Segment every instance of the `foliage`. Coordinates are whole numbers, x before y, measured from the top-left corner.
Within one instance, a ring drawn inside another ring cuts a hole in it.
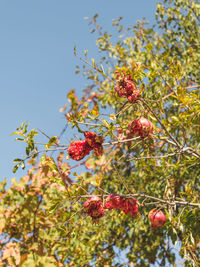
[[[2,182],[0,187],[1,231],[1,266],[122,266],[127,264],[135,266],[149,266],[154,263],[163,266],[175,263],[177,253],[184,259],[185,266],[200,266],[200,183],[199,179],[200,171],[200,77],[199,73],[200,57],[200,29],[199,25],[200,15],[200,6],[198,0],[163,0],[157,4],[156,19],[158,24],[148,28],[145,21],[138,21],[138,25],[124,29],[121,23],[121,17],[112,23],[121,35],[116,42],[112,40],[112,36],[103,30],[97,23],[97,15],[94,16],[90,23],[93,32],[98,34],[97,45],[102,56],[98,64],[93,58],[90,62],[87,58],[87,50],[84,58],[79,57],[75,47],[75,53],[83,62],[83,69],[78,68],[77,73],[82,71],[89,81],[89,85],[84,91],[82,96],[78,97],[74,89],[68,93],[69,104],[61,109],[74,131],[78,130],[80,138],[84,139],[83,132],[88,131],[95,132],[99,139],[94,141],[97,147],[99,142],[104,146],[103,156],[93,151],[76,165],[67,155],[68,144],[60,144],[59,138],[54,136],[44,144],[36,144],[34,139],[37,134],[35,130],[27,132],[27,124],[22,124],[15,133],[21,136],[17,139],[27,144],[26,157],[22,159],[15,159],[16,164],[14,171],[21,165],[24,169],[26,160],[31,166],[26,176],[22,177],[18,183],[14,178],[10,188],[6,189],[6,181]],[[104,203],[109,194],[117,194],[124,198],[135,197],[139,202],[139,216],[134,217],[117,209],[105,210],[105,214],[96,225],[84,210],[84,202],[93,195],[97,195]],[[132,103],[117,94],[114,88],[116,84],[116,71],[121,74],[130,75],[132,81],[141,92],[141,96]],[[130,121],[143,117],[153,123],[153,133],[143,136],[130,136],[128,130]],[[162,211],[168,216],[165,225],[152,230],[148,217],[149,211],[155,208]],[[177,244],[181,245],[179,252],[174,253],[173,247]],[[52,151],[59,153],[57,158],[49,155]],[[79,171],[80,166],[85,166],[84,171]],[[119,253],[124,252],[124,257],[118,257]]]

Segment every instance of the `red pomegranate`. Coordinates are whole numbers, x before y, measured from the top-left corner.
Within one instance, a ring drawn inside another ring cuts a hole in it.
[[[125,72],[123,73],[116,72],[116,82],[115,91],[117,92],[118,96],[122,97],[126,97],[127,98],[129,102],[133,103],[134,102],[140,98],[141,94],[140,90],[136,88],[135,82],[131,76],[132,75],[127,75]]]
[[[116,195],[112,194],[108,196],[105,203],[104,208],[111,210],[112,209],[117,209],[121,210],[126,214],[130,214],[134,217],[138,217],[139,213],[138,212],[138,201],[134,198],[125,198],[119,195]]]
[[[116,84],[115,89],[115,90],[121,98],[122,97],[127,97],[132,94],[135,89],[136,91],[136,87],[135,83],[130,75],[126,75],[126,73],[122,74],[117,72],[116,79],[117,86]]]
[[[152,228],[155,229],[164,225],[166,221],[166,216],[161,210],[157,210],[156,208],[154,209],[153,209],[149,212],[148,217],[151,223]]]
[[[85,209],[86,214],[92,217],[93,221],[94,222],[98,222],[98,219],[102,217],[103,215],[104,217],[104,210],[103,208],[101,199],[97,196],[93,195],[95,196],[90,197],[83,205]]]
[[[132,94],[127,97],[128,101],[131,103],[132,103],[139,99],[141,95],[141,93],[139,89],[135,89],[132,93]]]
[[[95,133],[87,131],[85,131],[84,134],[86,138],[84,140],[76,141],[72,142],[69,147],[68,149],[68,153],[71,158],[78,161],[82,159],[87,155],[88,155],[93,148],[94,152],[97,156],[101,156],[103,153],[103,148],[102,144],[104,139],[103,137],[98,135]]]
[[[152,135],[154,128],[152,122],[145,118],[141,117],[142,118],[134,119],[136,120],[130,122],[128,127],[128,131],[133,135],[139,135],[142,139],[144,138]]]
[[[92,147],[90,147],[86,139],[78,141],[76,141],[72,142],[69,147],[68,149],[68,153],[71,158],[78,161],[82,159],[87,155],[89,154],[92,149]]]
[[[121,207],[120,207],[122,211],[126,214],[130,214],[134,217],[138,217],[139,216],[138,207],[138,201],[134,198],[122,198],[120,203]]]
[[[105,208],[110,210],[113,209],[120,209],[120,196],[118,195],[113,194],[109,195],[106,199],[106,201],[104,207]]]
[[[86,202],[85,201],[83,205],[84,207],[84,208],[88,209],[92,206],[97,205],[95,204],[100,203],[101,205],[102,201],[101,203],[101,198],[95,195],[91,196]]]
[[[88,144],[94,151],[94,152],[97,156],[101,156],[103,153],[103,148],[102,144],[104,140],[104,138],[103,137],[98,135],[95,133],[89,131],[85,131],[84,134],[86,138],[86,140]]]

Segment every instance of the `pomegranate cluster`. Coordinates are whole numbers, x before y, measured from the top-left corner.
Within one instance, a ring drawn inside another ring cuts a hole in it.
[[[90,151],[93,150],[96,155],[99,156],[103,154],[103,149],[102,145],[103,141],[103,137],[99,136],[95,133],[87,131],[85,131],[84,134],[86,138],[83,140],[77,141],[73,141],[70,145],[68,149],[68,153],[71,158],[78,161],[82,159],[87,155],[89,155]]]
[[[139,215],[138,208],[138,204],[139,204],[137,200],[131,197],[132,198],[126,198],[119,195],[114,195],[112,194],[107,197],[104,207],[101,200],[98,196],[93,196],[88,199],[83,205],[85,209],[85,213],[93,218],[93,222],[97,222],[100,217],[104,216],[104,209],[108,209],[109,210],[114,209],[121,210],[126,214],[131,214],[133,218],[134,217],[138,217]]]
[[[133,80],[131,76],[132,75],[126,75],[126,73],[122,74],[118,72],[115,73],[117,73],[116,77],[116,81],[117,83],[115,87],[115,91],[117,92],[118,96],[122,97],[126,97],[128,101],[132,103],[139,99],[141,94],[140,90],[136,88],[135,82]]]
[[[111,209],[121,210],[126,214],[130,214],[135,218],[139,216],[138,208],[139,204],[138,200],[132,197],[124,197],[119,195],[111,194],[106,199],[104,206],[103,205],[100,197],[94,195],[89,198],[83,205],[85,213],[92,218],[93,222],[98,222],[99,219],[104,216],[105,212],[104,209],[113,210]],[[160,227],[164,225],[166,222],[166,216],[162,211],[155,208],[150,211],[148,215],[149,220],[151,224],[152,229],[155,230]]]

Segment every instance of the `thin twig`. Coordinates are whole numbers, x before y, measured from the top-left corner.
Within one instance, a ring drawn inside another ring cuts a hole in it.
[[[35,129],[37,130],[41,133],[46,137],[49,139],[51,138],[48,136],[48,135],[38,128]]]
[[[117,118],[119,115],[124,109],[126,105],[129,101],[126,101],[121,107],[119,111],[115,116]],[[127,107],[126,106],[126,108],[127,108]]]
[[[113,82],[112,79],[107,76],[103,71],[104,70],[102,70],[91,64],[86,60],[79,56],[75,50],[75,56],[77,57],[82,61],[88,65],[92,68],[94,69],[101,74],[110,81]]]
[[[139,157],[134,157],[128,160],[129,161],[133,160],[148,159],[160,159],[170,157],[183,153],[184,152],[177,152],[173,153],[161,156],[153,156]]]
[[[86,125],[99,127],[104,125],[99,124],[85,123],[86,122],[75,121],[76,123]]]
[[[158,74],[159,74],[163,81],[172,92],[177,96],[177,93],[176,92],[170,85],[166,80],[159,70],[157,70]],[[152,50],[152,55],[155,61],[157,61],[157,60],[155,56],[153,51]]]
[[[170,157],[177,155],[183,154],[185,153],[190,154],[197,156],[198,156],[198,154],[196,155],[196,153],[194,153],[192,148],[188,147],[186,147],[179,151],[177,151],[173,153],[168,154],[159,156],[152,156],[138,157],[134,157],[128,160],[129,161],[133,160],[136,159],[134,160],[145,159],[160,159]]]
[[[68,147],[68,145],[52,144],[54,145],[51,146],[58,147]],[[35,144],[40,145],[44,145],[45,147],[46,143],[35,142]]]
[[[70,169],[72,169],[80,166],[81,165],[85,164],[87,162],[88,158],[86,158],[86,159],[70,167]]]
[[[129,194],[130,192],[123,178],[122,178],[115,165],[113,165],[115,170],[116,170],[117,173],[120,179],[120,180],[126,189]]]
[[[141,138],[139,137],[134,137],[134,138],[122,140],[114,141],[115,142],[104,143],[101,145],[107,146],[116,144],[121,143],[123,143],[131,141],[135,141]]]
[[[196,88],[200,87],[200,85],[191,85],[193,86],[184,87],[184,89]]]

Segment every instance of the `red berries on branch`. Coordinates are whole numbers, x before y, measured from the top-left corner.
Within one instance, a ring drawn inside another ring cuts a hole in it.
[[[84,134],[86,138],[84,140],[76,141],[72,142],[69,147],[68,149],[68,153],[71,158],[78,161],[82,159],[87,155],[89,155],[90,151],[94,149],[94,153],[98,156],[102,155],[103,151],[102,142],[103,144],[103,137],[99,136],[95,133],[87,131],[83,133]]]
[[[153,133],[154,127],[152,123],[152,122],[145,118],[141,118],[143,117],[136,119],[130,122],[128,128],[128,132],[130,137],[131,136],[137,135],[141,137],[142,139],[146,137],[151,137],[152,133]]]
[[[164,225],[166,221],[166,216],[161,210],[153,209],[149,212],[149,213],[148,217],[151,223],[152,228],[155,229]]]
[[[117,83],[115,87],[115,91],[117,92],[118,96],[122,97],[126,97],[128,100],[128,101],[132,103],[139,99],[141,94],[140,90],[136,88],[135,82],[133,80],[131,76],[132,75],[126,75],[126,73],[122,74],[118,72],[115,73],[117,73],[116,77],[116,81]]]

